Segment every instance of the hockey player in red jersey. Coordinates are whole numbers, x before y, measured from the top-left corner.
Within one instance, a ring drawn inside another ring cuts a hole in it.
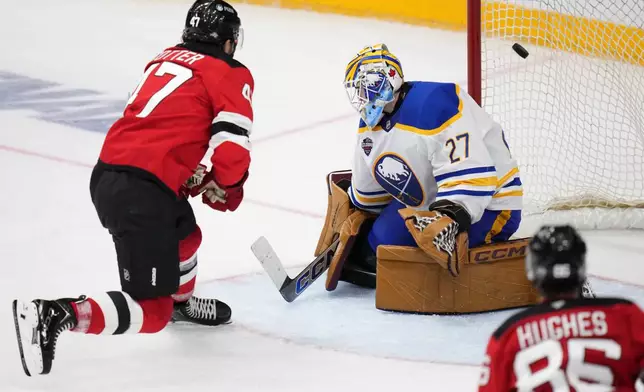
[[[634,391],[637,378],[644,366],[644,314],[638,306],[628,300],[615,298],[581,298],[580,287],[586,278],[586,245],[577,232],[570,226],[543,226],[530,243],[526,263],[527,275],[544,299],[541,304],[517,313],[500,326],[490,338],[479,384],[479,392],[522,391],[552,392],[575,391]]]
[[[241,40],[241,22],[234,7],[221,0],[197,0],[188,11],[181,43],[162,52],[147,65],[141,81],[133,91],[122,116],[109,130],[90,180],[90,193],[101,223],[112,235],[116,250],[122,290],[88,296],[50,300],[37,299],[29,302],[13,301],[13,307],[17,334],[23,367],[27,375],[50,373],[58,335],[65,331],[94,334],[155,333],[161,330],[173,319],[208,325],[217,325],[230,321],[231,309],[222,301],[193,297],[197,268],[196,252],[203,238],[187,198],[200,195],[204,203],[218,211],[235,211],[243,199],[243,186],[247,178],[250,161],[250,134],[253,118],[251,102],[254,82],[249,70],[232,57]],[[210,172],[200,164],[210,146],[213,150]]]

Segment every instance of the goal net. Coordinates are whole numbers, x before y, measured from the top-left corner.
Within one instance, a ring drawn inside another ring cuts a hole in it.
[[[502,125],[512,152],[519,162],[524,190],[525,209],[524,217],[538,218],[540,222],[572,223],[581,228],[644,228],[644,2],[640,0],[468,0],[469,93]],[[526,59],[520,57],[511,47],[516,41],[530,53]]]

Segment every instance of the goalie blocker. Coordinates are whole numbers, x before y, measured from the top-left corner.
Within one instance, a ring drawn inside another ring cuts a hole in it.
[[[335,171],[326,176],[329,194],[326,218],[315,253],[316,257],[339,237],[340,242],[329,267],[325,288],[330,291],[336,290],[339,280],[365,287],[376,288],[376,305],[377,309],[417,313],[441,314],[472,313],[527,306],[537,303],[539,296],[525,276],[525,253],[528,239],[524,239],[486,245],[468,249],[467,232],[458,233],[453,249],[439,250],[434,238],[440,238],[440,233],[448,228],[453,220],[449,216],[435,211],[421,212],[405,209],[401,211],[408,228],[421,247],[389,246],[379,246],[376,254],[368,244],[367,235],[377,215],[356,209],[352,204],[347,193],[351,180],[351,171]],[[433,223],[432,230],[427,230],[427,225]]]

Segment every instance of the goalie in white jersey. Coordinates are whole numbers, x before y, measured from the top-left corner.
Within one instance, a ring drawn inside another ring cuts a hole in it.
[[[337,253],[349,252],[350,263],[357,263],[375,272],[375,251],[379,245],[419,246],[454,275],[458,274],[458,253],[470,247],[509,239],[520,224],[523,192],[516,161],[512,157],[502,129],[471,97],[456,84],[431,82],[405,82],[400,61],[382,44],[363,49],[346,67],[345,85],[353,107],[360,113],[361,119],[358,131],[350,186],[346,191],[356,211],[347,220],[341,242],[353,237],[352,250],[345,247]],[[331,275],[336,266],[332,262]],[[334,262],[342,257],[336,255]]]

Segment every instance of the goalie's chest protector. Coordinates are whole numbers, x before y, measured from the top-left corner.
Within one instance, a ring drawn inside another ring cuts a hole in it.
[[[358,135],[358,143],[362,151],[361,155],[370,171],[370,175],[387,192],[404,204],[413,207],[426,207],[435,199],[437,188],[428,157],[428,149],[425,143],[419,135],[401,130],[394,125],[389,128],[376,128],[372,131],[365,130]]]
[[[358,132],[357,153],[365,162],[373,179],[386,191],[405,205],[418,208],[425,208],[436,199],[437,187],[432,163],[442,158],[435,153],[442,150],[443,130],[461,126],[456,122],[460,117],[462,107],[458,86],[453,84],[422,82],[407,83],[407,91],[402,103],[391,116],[385,116],[378,126],[371,130],[362,123]]]

